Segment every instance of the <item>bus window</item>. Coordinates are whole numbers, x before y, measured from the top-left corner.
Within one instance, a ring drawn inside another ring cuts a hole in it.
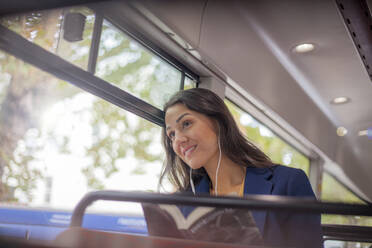
[[[194,80],[188,77],[185,77],[184,85],[184,89],[196,88],[197,87],[197,83],[196,80]]]
[[[97,189],[144,190],[156,191],[158,178],[163,158],[160,137],[160,126],[150,122],[107,101],[93,95],[51,75],[4,52],[0,53],[0,125],[1,149],[0,160],[3,167],[1,199],[5,202],[26,206],[44,206],[56,208],[72,209],[80,198],[88,191]],[[104,19],[99,43],[95,75],[118,88],[130,93],[160,109],[165,101],[175,92],[182,87],[189,88],[196,87],[196,80],[187,75],[147,49],[115,27]],[[22,36],[31,42],[81,68],[87,70],[89,54],[92,44],[92,33],[96,17],[93,11],[85,7],[68,8],[39,11],[17,16],[8,16],[1,19],[2,25]],[[74,41],[65,39],[64,19],[71,13],[83,15],[84,29],[80,40]],[[164,190],[173,190],[166,186]]]
[[[157,180],[163,159],[160,135],[161,130],[160,126],[156,125],[76,87],[5,53],[1,52],[1,99],[0,135],[1,139],[1,164],[4,165],[2,201],[24,206],[39,206],[63,209],[72,209],[87,191],[102,189],[133,190],[157,191]]]
[[[357,242],[334,240],[326,240],[324,243],[324,248],[346,248],[344,247],[351,248],[370,248],[372,245],[372,243],[361,242]]]
[[[321,197],[321,201],[334,202],[339,202],[357,204],[366,204],[366,202],[361,199],[356,195],[349,190],[327,172],[324,172],[323,175]],[[334,215],[322,215],[322,224],[334,224],[351,225],[368,226],[372,226],[372,217],[360,216]],[[347,246],[350,247],[360,247],[358,246]]]
[[[94,25],[96,20],[96,16],[94,12],[90,9],[85,7],[74,7],[72,8],[65,8],[62,13],[58,18],[60,21],[61,28],[59,32],[54,31],[58,38],[57,49],[57,54],[64,59],[85,70],[88,70],[89,59],[89,55],[91,48],[92,44],[93,34]],[[77,24],[73,25],[69,22],[65,21],[67,16],[73,16],[70,14],[76,14],[72,18],[76,19],[80,18],[83,23],[82,28],[84,29],[75,31],[76,28],[72,29],[73,27],[78,26]],[[82,31],[81,32],[81,37],[78,37],[80,34],[78,31]],[[67,36],[66,34],[72,33]],[[59,12],[56,9],[55,12]],[[46,26],[49,28],[49,25]]]
[[[251,141],[261,149],[271,158],[274,163],[282,164],[287,166],[302,169],[309,177],[309,172],[310,164],[309,159],[295,149],[273,133],[272,131],[262,124],[253,118],[252,116],[245,112],[232,102],[226,99],[225,102],[229,108],[233,115],[238,125],[241,130],[248,138]]]
[[[94,12],[90,9],[85,7],[71,7],[73,8],[57,9],[28,13],[23,15],[6,17],[1,19],[1,24],[32,42],[40,46],[46,50],[59,56],[71,63],[87,71],[89,62],[96,65],[89,69],[98,77],[135,96],[161,109],[165,101],[174,93],[180,89],[182,84],[182,72],[167,62],[144,47],[138,42],[121,31],[108,21],[105,18],[102,23],[98,23],[100,26],[97,37],[101,38],[95,42],[98,44],[96,60],[90,53],[93,48],[92,43],[93,31],[96,19]],[[75,30],[69,31],[71,28],[71,23],[67,21],[69,14],[77,14],[82,17],[83,24],[81,37],[76,37],[76,40],[66,37],[66,33],[79,33]]]
[[[181,72],[164,61],[160,58],[155,56],[144,48],[137,42],[128,38],[129,37],[116,28],[109,22],[104,20],[103,24],[98,56],[96,72],[97,76],[138,97],[159,108],[162,108],[163,104],[168,100],[171,95],[180,89],[181,83]]]
[[[95,15],[93,11],[86,7],[73,7],[70,8],[47,10],[32,12],[20,15],[8,16],[1,19],[1,24],[25,38],[29,41],[40,46],[46,50],[55,54],[75,65],[85,70],[88,70],[88,62],[90,49],[92,42],[93,28],[95,20]],[[64,24],[64,17],[72,13],[78,14],[81,19],[81,37],[77,37],[74,41],[64,39],[66,29],[67,30],[73,25],[67,26],[69,24]]]

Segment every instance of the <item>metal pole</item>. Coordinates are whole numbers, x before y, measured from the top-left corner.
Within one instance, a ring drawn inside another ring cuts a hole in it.
[[[318,213],[337,214],[366,216],[372,216],[372,205],[359,205],[339,203],[328,203],[320,202],[314,199],[283,196],[261,195],[250,195],[243,198],[231,197],[215,197],[207,195],[199,195],[196,197],[191,194],[165,194],[153,193],[135,192],[113,191],[97,191],[86,194],[81,200],[75,208],[73,212],[70,227],[81,226],[85,210],[89,205],[98,200],[124,201],[150,203],[183,205],[202,206],[220,207],[227,208],[246,208],[252,210],[290,211],[295,212]]]
[[[102,14],[96,12],[95,15],[95,19],[92,37],[92,41],[89,53],[88,68],[88,72],[95,74],[97,60],[98,56],[100,40],[101,36],[103,22],[103,18]]]

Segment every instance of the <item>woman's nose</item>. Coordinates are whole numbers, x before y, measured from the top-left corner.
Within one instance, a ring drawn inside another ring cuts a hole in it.
[[[187,141],[187,138],[184,134],[180,133],[176,133],[175,136],[175,141],[174,139],[175,144],[177,144]]]

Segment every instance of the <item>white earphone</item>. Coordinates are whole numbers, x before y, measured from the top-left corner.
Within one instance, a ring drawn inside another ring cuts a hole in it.
[[[215,194],[217,197],[218,193],[218,174],[220,166],[221,158],[221,154],[220,137],[220,131],[219,129],[218,140],[219,156],[216,172],[216,181]],[[190,183],[192,191],[194,194],[195,196],[195,188],[194,183],[192,177],[192,168],[190,168]]]
[[[220,133],[219,131],[218,140],[219,156],[216,172],[216,181],[215,194],[217,197],[218,193],[218,174],[220,166],[221,158],[221,153],[220,138]]]
[[[192,177],[192,168],[190,168],[190,183],[192,191],[194,194],[195,195],[196,191],[195,193],[195,188]]]

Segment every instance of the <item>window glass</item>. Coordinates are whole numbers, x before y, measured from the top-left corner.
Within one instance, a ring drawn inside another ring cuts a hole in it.
[[[345,187],[333,177],[329,173],[324,172],[323,174],[321,200],[329,202],[337,202],[361,204],[366,204],[366,203]],[[322,215],[322,224],[336,224],[353,225],[372,226],[372,217],[360,216],[335,215]]]
[[[1,24],[25,38],[29,41],[35,43],[48,51],[58,55],[73,64],[85,70],[87,69],[89,54],[89,50],[91,45],[93,28],[95,19],[95,15],[91,9],[84,7],[70,7],[72,8],[56,9],[30,12],[21,15],[9,16],[2,18],[0,22]]]
[[[261,149],[274,163],[282,164],[287,166],[302,169],[309,176],[309,170],[310,164],[309,159],[292,147],[285,142],[277,136],[269,129],[265,126],[257,121],[250,115],[242,110],[237,106],[228,100],[224,100],[233,115],[241,131],[246,135],[248,139]]]
[[[324,248],[370,248],[372,245],[372,243],[358,242],[345,241],[335,240],[326,240],[324,243]]]
[[[186,89],[195,88],[197,83],[196,84],[196,80],[194,80],[188,77],[185,77],[184,85],[184,89]]]
[[[112,24],[105,20],[103,24],[96,70],[96,76],[101,78],[161,109],[170,96],[180,89],[181,83],[181,72],[170,65],[158,57],[149,52],[136,42],[127,37],[124,33],[117,29]]]
[[[0,195],[2,201],[25,206],[46,206],[67,209],[72,209],[87,191],[99,189],[134,190],[156,191],[160,171],[163,159],[163,154],[160,135],[161,127],[143,119],[95,96],[81,90],[5,53],[0,52],[0,155],[1,190]]]
[[[57,54],[64,59],[85,70],[87,70],[88,66],[89,54],[92,41],[93,29],[94,28],[95,16],[94,12],[90,9],[85,7],[76,7],[72,8],[64,9],[62,17],[62,26],[58,39]],[[76,32],[80,26],[82,32]]]
[[[137,42],[116,28],[108,21],[104,20],[102,28],[95,74],[104,80],[161,109],[170,96],[180,89],[181,83],[181,72],[171,65],[142,46]],[[37,11],[15,16],[8,16],[0,19],[0,23],[28,40],[57,55],[71,63],[87,71],[95,19],[95,14],[91,9],[84,7],[70,7],[72,8],[57,9],[42,11]],[[185,86],[190,87],[194,87],[192,79],[185,80]]]

